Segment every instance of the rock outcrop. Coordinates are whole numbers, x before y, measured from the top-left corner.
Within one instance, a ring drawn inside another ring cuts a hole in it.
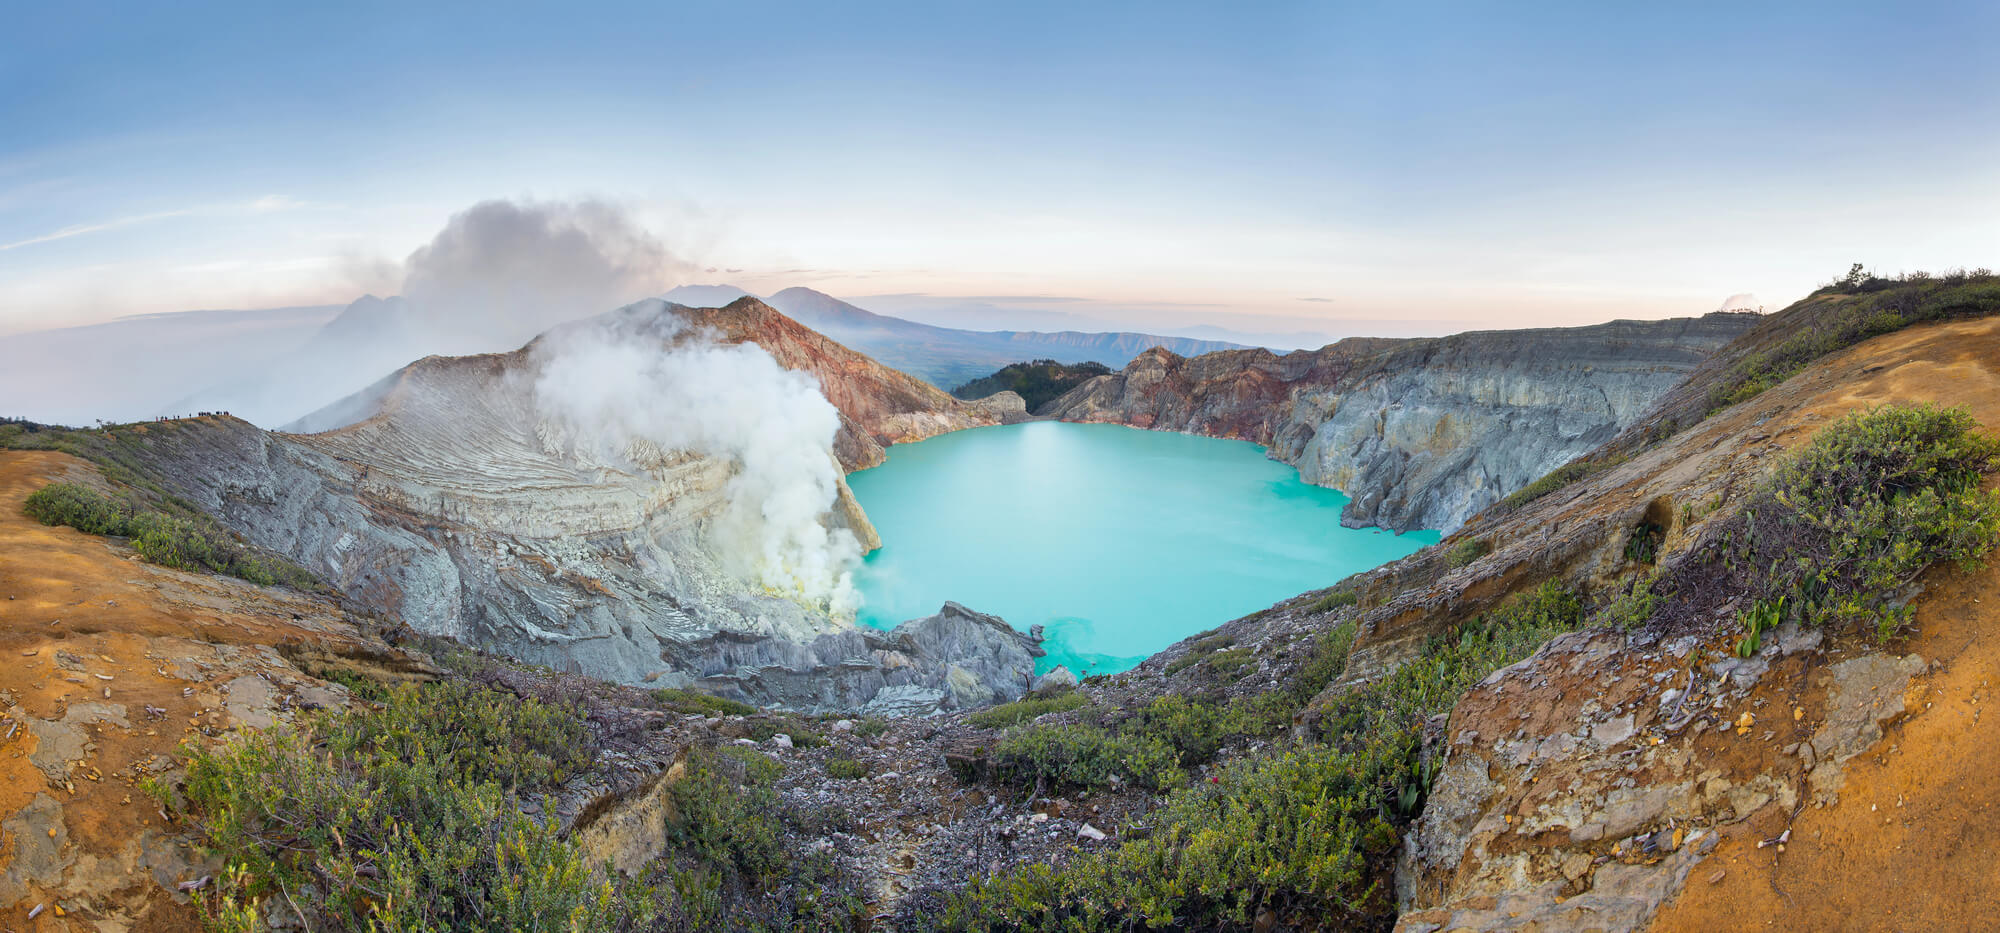
[[[1397,873],[1401,931],[1727,928],[1748,902],[1795,919],[1796,928],[1835,928],[1871,903],[1890,903],[1950,926],[1950,907],[1912,892],[1885,892],[1870,881],[1915,863],[1957,892],[1983,892],[1991,861],[1966,866],[1967,839],[1922,828],[1985,823],[1991,780],[1960,765],[1968,746],[1999,740],[1978,717],[1994,659],[1986,598],[2000,582],[2000,566],[1965,576],[1936,568],[1912,601],[1917,633],[1904,643],[1781,626],[1752,658],[1738,658],[1736,604],[1709,607],[1700,618],[1628,632],[1604,626],[1563,636],[1469,691],[1449,714],[1432,719],[1428,749],[1437,772],[1421,816],[1405,836]],[[1149,696],[1199,690],[1174,663],[1219,636],[1259,659],[1284,659],[1337,623],[1358,623],[1348,664],[1322,699],[1390,672],[1422,646],[1548,579],[1603,598],[1639,573],[1673,569],[1708,552],[1773,464],[1840,416],[1887,402],[1965,405],[1981,424],[2000,425],[2000,318],[1909,328],[1832,355],[1753,399],[1667,433],[1651,427],[1686,408],[1669,397],[1629,429],[1635,439],[1610,443],[1616,462],[1520,507],[1495,506],[1473,517],[1453,540],[1342,583],[1357,599],[1330,604],[1309,593],[1167,649],[1127,675]],[[1662,529],[1656,565],[1641,566],[1625,547],[1638,527]],[[1466,564],[1448,559],[1453,543],[1478,539],[1491,550]],[[1229,692],[1266,690],[1262,662]]]
[[[496,653],[623,682],[671,685],[712,678],[756,702],[820,707],[931,709],[1019,692],[1032,670],[1033,640],[1017,635],[1009,642],[948,612],[897,636],[858,631],[834,606],[770,592],[724,565],[710,532],[729,495],[730,463],[690,452],[648,449],[633,463],[600,463],[557,442],[564,430],[536,406],[537,346],[574,327],[609,326],[624,339],[753,341],[782,366],[811,374],[841,417],[832,455],[848,470],[881,462],[882,445],[1004,420],[1018,412],[1019,398],[970,405],[851,351],[747,297],[721,309],[686,309],[653,300],[622,309],[598,321],[564,326],[513,353],[421,360],[317,419],[345,426],[311,435],[273,434],[231,417],[211,417],[154,426],[140,455],[163,482],[251,539],[326,577],[338,590],[423,632],[457,637]],[[865,548],[880,542],[844,483],[823,523],[852,532]],[[776,673],[785,665],[828,681],[815,693]],[[981,664],[964,654],[976,643],[992,660]]]
[[[1352,338],[1317,350],[1278,355],[1265,350],[1232,350],[1185,358],[1157,348],[1140,355],[1121,372],[1085,383],[1051,404],[1043,413],[1068,421],[1105,422],[1252,441],[1269,447],[1271,457],[1297,467],[1304,481],[1339,488],[1352,496],[1342,523],[1403,531],[1421,528],[1453,529],[1499,498],[1615,437],[1715,351],[1758,323],[1756,313],[1717,313],[1698,318],[1648,322],[1624,321],[1579,328],[1478,332],[1431,339]]]
[[[823,634],[807,642],[766,638],[746,639],[724,633],[679,649],[685,666],[717,671],[699,681],[706,691],[807,711],[855,711],[871,715],[922,715],[945,710],[970,708],[1017,699],[1028,691],[1036,658],[1044,655],[1036,640],[1011,628],[1004,620],[948,601],[935,615],[902,623],[888,632],[857,626]]]

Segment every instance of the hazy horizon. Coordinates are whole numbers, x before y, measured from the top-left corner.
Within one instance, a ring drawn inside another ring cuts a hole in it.
[[[2000,251],[1999,7],[1937,2],[1882,11],[1863,5],[1682,6],[1655,9],[1265,5],[1014,6],[994,11],[929,7],[609,8],[584,17],[528,5],[477,17],[444,6],[301,9],[238,5],[22,9],[0,75],[23,92],[0,104],[0,335],[153,312],[336,304],[400,290],[411,256],[460,213],[485,202],[606,206],[652,247],[647,287],[725,280],[760,293],[798,284],[846,297],[921,295],[961,303],[1014,295],[1103,318],[1138,311],[1187,327],[1261,318],[1250,330],[1348,329],[1348,322],[1444,321],[1479,327],[1557,325],[1699,313],[1745,291],[1778,308],[1859,260],[1883,272],[1993,264]]]

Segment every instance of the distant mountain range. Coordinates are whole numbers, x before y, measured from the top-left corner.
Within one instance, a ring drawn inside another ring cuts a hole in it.
[[[197,311],[134,316],[96,325],[0,336],[0,414],[85,425],[95,419],[126,421],[203,411],[228,411],[266,428],[286,424],[363,389],[414,360],[433,354],[464,354],[505,348],[495,335],[441,333],[428,326],[420,310],[399,297],[364,296],[349,305],[242,311]],[[925,324],[873,312],[808,288],[789,288],[763,300],[802,323],[889,366],[948,391],[1014,363],[1045,358],[1067,363],[1096,361],[1117,369],[1154,345],[1188,356],[1239,346],[1225,341],[1131,333],[976,331]],[[677,287],[663,298],[690,308],[724,307],[749,293],[728,284]],[[568,318],[553,311],[548,327]]]
[[[1014,363],[1047,358],[1063,363],[1097,362],[1120,368],[1149,348],[1160,346],[1185,357],[1244,346],[1230,342],[1129,332],[1089,333],[1084,332],[976,331],[930,325],[876,313],[810,288],[791,287],[761,299],[785,315],[877,360],[949,391]],[[668,301],[693,307],[713,307],[751,294],[730,285],[696,285],[679,287],[661,296]]]
[[[96,324],[0,336],[0,415],[18,415],[52,423],[86,425],[97,419],[131,422],[163,414],[191,413],[205,406],[182,403],[201,390],[292,351],[342,311],[339,305],[246,310],[204,310],[134,315]]]

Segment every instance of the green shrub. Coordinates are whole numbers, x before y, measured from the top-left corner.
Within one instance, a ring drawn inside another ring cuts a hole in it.
[[[1308,607],[1308,611],[1314,613],[1324,613],[1337,609],[1357,605],[1359,601],[1359,595],[1351,590],[1337,589],[1328,593],[1316,600]]]
[[[1735,646],[1735,652],[1739,658],[1751,658],[1760,648],[1763,634],[1773,630],[1781,623],[1784,616],[1784,600],[1782,596],[1776,603],[1758,602],[1749,610],[1740,614],[1739,619],[1745,630],[1745,634]]]
[[[685,714],[712,716],[748,716],[758,712],[757,707],[737,701],[715,696],[686,688],[664,688],[652,691],[652,698],[668,710]]]
[[[1665,530],[1657,524],[1650,522],[1643,522],[1632,530],[1624,549],[1624,557],[1628,560],[1644,564],[1653,564],[1657,559],[1660,547],[1664,540]]]
[[[1588,477],[1615,467],[1623,461],[1611,460],[1575,460],[1558,468],[1505,497],[1502,503],[1509,509],[1518,509],[1535,500]]]
[[[238,926],[260,914],[321,929],[434,930],[611,929],[616,895],[551,823],[533,821],[514,806],[512,792],[547,790],[589,756],[585,725],[576,711],[490,690],[458,685],[398,686],[378,711],[322,713],[294,729],[245,734],[216,750],[191,745],[181,807],[192,820],[204,847],[223,858],[227,871],[204,903],[215,927]],[[155,792],[171,805],[173,794],[156,786]]]
[[[1253,660],[1252,652],[1245,648],[1231,648],[1211,653],[1206,659],[1208,665],[1217,675],[1225,680],[1233,680],[1240,676],[1244,667],[1248,666]]]
[[[1735,587],[1757,602],[1784,602],[1786,616],[1810,624],[1872,624],[1884,636],[1907,620],[1909,608],[1897,605],[1903,590],[1925,569],[1938,562],[1973,568],[1990,552],[2000,531],[2000,495],[1982,488],[1983,477],[2000,463],[2000,442],[1975,431],[1976,424],[1964,410],[1921,405],[1884,407],[1850,416],[1823,429],[1756,492],[1726,536],[1719,556]],[[1697,584],[1683,577],[1683,590]]]
[[[855,723],[853,730],[856,735],[865,738],[875,738],[885,733],[889,727],[889,723],[885,720],[877,718],[868,718]]]
[[[156,784],[150,790],[185,817],[203,847],[220,857],[225,868],[201,905],[210,930],[251,930],[269,926],[388,931],[549,931],[862,929],[866,923],[865,898],[827,856],[789,851],[788,844],[808,818],[783,804],[774,786],[781,766],[750,748],[695,749],[685,761],[682,777],[669,786],[668,852],[638,879],[614,881],[551,821],[533,820],[522,812],[522,799],[548,793],[591,762],[592,746],[581,709],[461,682],[388,688],[376,710],[321,712],[292,727],[242,734],[217,749],[189,746],[187,774],[179,794]]]
[[[867,769],[863,763],[854,759],[841,757],[830,758],[825,764],[825,771],[831,777],[843,780],[851,780],[866,777]]]
[[[1020,729],[1008,735],[995,746],[992,756],[994,775],[1003,782],[1024,785],[1093,789],[1109,786],[1114,776],[1136,786],[1162,791],[1185,782],[1185,774],[1177,765],[1179,755],[1173,747],[1160,738],[1119,735],[1097,726],[1082,723]]]
[[[1235,643],[1234,635],[1218,634],[1206,637],[1198,641],[1192,646],[1191,651],[1198,653],[1206,653],[1232,647]]]
[[[45,524],[70,526],[86,533],[128,537],[134,549],[148,561],[182,570],[221,573],[261,585],[285,585],[305,591],[324,591],[325,585],[296,565],[251,549],[200,513],[174,514],[147,509],[129,497],[109,497],[81,484],[52,483],[30,494],[24,502],[24,512]]]
[[[1205,661],[1218,676],[1228,679],[1237,675],[1250,658],[1250,653],[1245,649],[1231,648],[1235,643],[1234,636],[1218,634],[1201,639],[1190,646],[1186,653],[1167,664],[1163,672],[1171,676]]]
[[[1460,539],[1449,550],[1446,556],[1448,565],[1455,568],[1465,567],[1490,552],[1490,545],[1483,539],[1468,536]]]
[[[1660,597],[1654,588],[1659,575],[1656,570],[1623,583],[1597,612],[1593,619],[1593,624],[1630,631],[1644,625],[1652,616],[1660,601]]]
[[[1800,319],[1787,336],[1765,350],[1737,362],[1709,392],[1708,415],[1751,398],[1797,374],[1819,358],[1879,336],[1920,323],[1988,315],[2000,312],[2000,278],[1985,271],[1936,276],[1917,273],[1896,281],[1865,276],[1857,281],[1842,280],[1819,290],[1804,302],[1808,307],[1790,312]]]
[[[1074,710],[1085,705],[1087,699],[1081,694],[1070,689],[1050,695],[1026,697],[1020,700],[995,706],[967,715],[967,721],[982,728],[997,729],[1009,727],[1053,713]]]
[[[1350,621],[1320,635],[1315,641],[1305,661],[1294,676],[1287,689],[1292,699],[1301,705],[1319,694],[1343,672],[1357,629],[1356,623]]]
[[[758,752],[729,745],[722,751],[700,750],[688,757],[684,776],[670,786],[669,836],[678,849],[698,864],[720,867],[752,879],[775,877],[787,858],[780,827],[768,817],[780,807],[772,785],[782,766]]]
[[[1553,583],[1516,598],[1450,637],[1435,638],[1420,656],[1382,681],[1344,694],[1328,709],[1322,741],[1230,764],[1208,782],[1175,791],[1142,831],[1112,851],[1082,855],[1057,868],[1039,863],[975,881],[948,895],[945,909],[934,916],[909,917],[912,927],[960,931],[1077,931],[1105,929],[1247,929],[1268,909],[1282,928],[1362,928],[1384,925],[1394,912],[1392,857],[1397,843],[1396,822],[1407,821],[1420,809],[1432,774],[1421,758],[1421,728],[1427,717],[1449,709],[1463,692],[1497,669],[1528,655],[1548,637],[1582,624],[1582,606],[1573,594]],[[1170,700],[1170,723],[1185,725],[1187,709]],[[1325,650],[1345,655],[1341,638],[1330,633]],[[1333,663],[1316,659],[1308,664],[1316,673],[1337,669]],[[1319,692],[1302,683],[1294,693]]]
[[[759,742],[767,741],[779,734],[786,734],[795,747],[802,748],[820,747],[829,743],[823,736],[800,720],[785,716],[767,716],[749,720],[745,724],[747,737]]]
[[[24,512],[44,525],[71,527],[89,534],[125,536],[131,534],[133,509],[130,503],[109,498],[86,486],[60,482],[47,485],[30,494],[24,501]]]

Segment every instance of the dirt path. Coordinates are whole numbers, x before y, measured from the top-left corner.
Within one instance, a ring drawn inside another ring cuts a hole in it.
[[[1913,686],[1907,702],[1913,714],[1889,730],[1880,745],[1851,763],[1837,804],[1800,812],[1784,850],[1755,843],[1784,831],[1787,814],[1770,811],[1728,829],[1719,848],[1695,870],[1684,893],[1659,914],[1651,930],[1662,933],[1750,929],[1904,931],[2000,928],[2000,745],[2000,714],[1990,723],[1982,715],[2000,685],[2000,561],[1970,575],[1939,571],[1917,607],[1918,634],[1900,649],[1933,662],[1932,673]],[[1827,412],[1892,400],[1928,400],[1967,407],[1990,430],[2000,429],[2000,321],[1988,320],[1913,330],[1884,340],[1848,361],[1853,386]]]
[[[198,879],[211,869],[198,863],[137,784],[174,766],[171,754],[185,737],[221,736],[234,726],[266,726],[301,705],[341,702],[345,693],[299,674],[275,649],[288,644],[363,644],[357,632],[330,601],[211,575],[185,573],[142,562],[124,545],[67,528],[43,526],[22,514],[23,499],[52,480],[98,482],[93,466],[60,453],[0,452],[0,930],[180,930],[192,928],[196,917],[173,886]]]

